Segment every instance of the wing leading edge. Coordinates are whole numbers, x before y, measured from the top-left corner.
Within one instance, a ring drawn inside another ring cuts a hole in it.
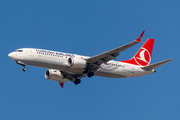
[[[111,60],[114,59],[116,60],[116,58],[119,54],[121,52],[135,45],[140,42],[141,42],[141,39],[145,31],[143,31],[137,39],[132,42],[117,48],[111,50],[98,55],[92,57],[86,60],[91,66],[91,70],[95,70],[94,71],[98,69],[102,63],[106,63]]]

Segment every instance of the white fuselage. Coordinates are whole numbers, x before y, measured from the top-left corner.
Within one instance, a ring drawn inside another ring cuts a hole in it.
[[[55,69],[57,69],[61,71],[64,71],[77,74],[80,74],[85,70],[83,69],[72,68],[67,65],[67,61],[69,57],[73,57],[86,60],[86,59],[90,58],[90,57],[79,55],[66,53],[48,50],[41,49],[27,48],[22,48],[24,49],[19,49],[23,51],[16,51],[9,54],[9,57],[13,59],[15,61],[20,61],[28,65],[36,66],[41,67]],[[98,70],[93,73],[97,76],[99,76],[113,78],[118,78],[137,77],[141,77],[139,76],[150,74],[154,72],[154,70],[148,71],[147,71],[140,68],[142,67],[134,65],[122,62],[116,61],[110,60],[112,61],[107,62],[107,64],[102,64]]]

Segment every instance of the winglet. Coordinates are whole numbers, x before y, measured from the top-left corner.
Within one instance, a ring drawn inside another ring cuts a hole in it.
[[[140,35],[136,40],[136,41],[141,42],[142,37],[145,31],[143,31]]]
[[[59,84],[63,89],[64,84],[65,83],[59,83]]]

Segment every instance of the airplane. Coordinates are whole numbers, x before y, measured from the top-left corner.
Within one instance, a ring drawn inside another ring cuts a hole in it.
[[[95,75],[96,76],[106,77],[111,78],[120,78],[139,77],[156,72],[155,69],[156,68],[172,60],[173,59],[170,59],[159,62],[152,64],[150,64],[153,47],[154,43],[154,39],[150,38],[147,40],[139,50],[131,59],[122,61],[117,61],[116,57],[119,56],[119,53],[141,42],[142,37],[145,31],[143,31],[137,39],[125,45],[116,48],[106,52],[91,57],[80,55],[73,54],[42,49],[32,48],[24,48],[18,49],[13,52],[9,53],[8,56],[18,64],[22,66],[23,66],[23,71],[26,71],[26,65],[30,65],[39,67],[48,68],[48,69],[45,73],[45,78],[51,80],[58,81],[59,85],[63,88],[64,84],[68,81],[70,81],[77,85],[82,82],[81,81],[82,77],[84,77],[88,76],[89,78]]]

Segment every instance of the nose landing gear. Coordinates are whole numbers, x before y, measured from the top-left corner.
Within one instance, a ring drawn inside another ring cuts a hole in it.
[[[27,70],[25,65],[26,64],[20,61],[17,61],[16,63],[24,67],[23,70],[24,71],[26,71]]]
[[[24,65],[23,71],[25,72],[27,70],[25,66]]]

